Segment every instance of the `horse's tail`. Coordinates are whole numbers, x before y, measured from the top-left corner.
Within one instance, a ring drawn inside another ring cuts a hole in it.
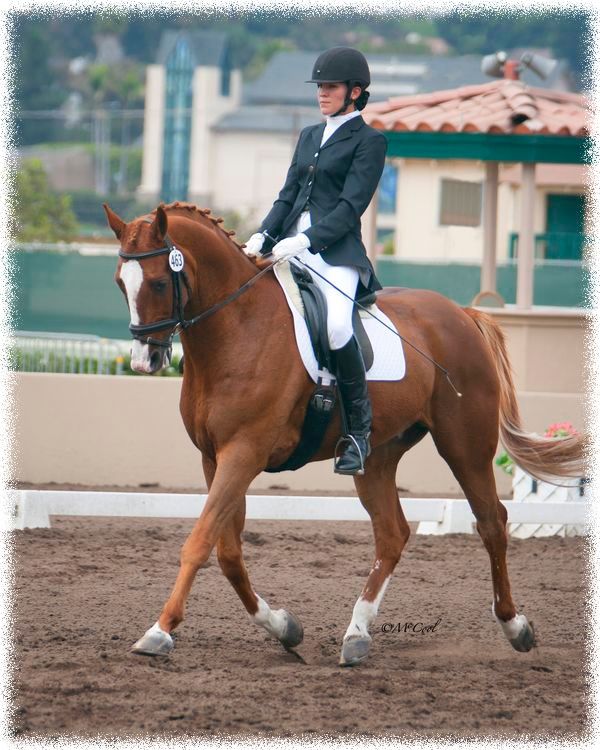
[[[523,470],[539,479],[552,482],[561,477],[585,477],[584,462],[585,437],[581,434],[560,438],[545,438],[533,433],[526,433],[521,426],[521,421],[504,334],[499,326],[491,316],[472,308],[463,308],[479,328],[493,355],[500,384],[500,438],[507,452]]]

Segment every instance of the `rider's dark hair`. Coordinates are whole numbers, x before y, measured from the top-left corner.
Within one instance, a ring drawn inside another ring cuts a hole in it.
[[[359,95],[354,101],[355,109],[361,111],[366,105],[371,93],[366,90],[365,83],[361,81],[351,80],[346,82],[348,88],[347,89],[346,101],[349,102],[351,92],[354,87],[360,87],[361,91]]]
[[[370,92],[365,89],[361,87],[361,92],[359,96],[355,101],[355,107],[358,111],[363,110],[366,105],[370,95]],[[359,83],[354,85],[360,85]]]

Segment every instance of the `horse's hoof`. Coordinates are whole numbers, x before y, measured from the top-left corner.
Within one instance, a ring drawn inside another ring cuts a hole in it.
[[[509,638],[509,641],[515,650],[522,652],[529,652],[536,644],[535,634],[532,623],[526,622],[521,629],[518,635],[514,638]]]
[[[297,646],[302,642],[304,634],[302,625],[299,619],[292,613],[286,611],[286,625],[283,634],[279,639],[282,645],[286,648],[293,648]]]
[[[156,622],[132,647],[132,652],[140,655],[159,656],[163,656],[168,654],[173,650],[174,646],[173,640],[170,634],[162,630]]]
[[[352,635],[344,638],[339,664],[341,666],[354,666],[362,662],[367,658],[370,646],[372,640],[370,636]]]

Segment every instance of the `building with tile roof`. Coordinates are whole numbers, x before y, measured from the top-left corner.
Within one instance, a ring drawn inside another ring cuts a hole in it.
[[[504,165],[499,170],[500,210],[497,243],[500,260],[515,252],[519,189],[513,180],[504,181],[505,164],[517,163],[513,134],[562,138],[567,132],[578,137],[586,134],[586,108],[580,95],[567,92],[569,77],[565,63],[557,64],[543,83],[530,70],[523,71],[522,80],[491,80],[482,74],[480,56],[445,57],[406,55],[369,55],[372,79],[370,104],[363,113],[370,123],[384,131],[389,141],[389,162],[380,185],[377,236],[371,252],[387,241],[397,258],[427,257],[436,261],[479,259],[484,235],[481,220],[489,134],[497,136],[492,145],[495,158]],[[223,211],[236,211],[250,232],[261,222],[282,185],[300,130],[321,120],[315,100],[315,86],[307,83],[315,57],[314,52],[286,51],[275,54],[260,76],[242,87],[238,71],[230,71],[225,33],[168,31],[162,36],[155,65],[148,68],[143,180],[139,195],[158,200],[185,199]],[[556,177],[558,186],[537,185],[536,233],[547,233],[546,203],[553,190],[583,195],[581,181],[571,184],[569,175]],[[451,223],[459,215],[453,206],[457,201],[471,208],[465,225]],[[414,222],[414,205],[416,200],[419,212],[435,206],[436,215]],[[179,85],[169,84],[169,65],[178,71]],[[425,245],[417,235],[425,225],[431,228]],[[177,94],[181,104],[169,109],[167,99]],[[530,152],[533,143],[525,138],[519,142]]]
[[[370,102],[383,102],[394,96],[406,96],[439,91],[467,85],[485,84],[490,81],[481,71],[481,56],[476,55],[454,56],[402,55],[368,54],[372,80]],[[280,51],[273,56],[260,76],[254,81],[244,86],[243,99],[244,104],[265,105],[272,104],[292,106],[314,106],[314,86],[306,84],[315,61],[315,53],[304,51]],[[559,62],[548,78],[543,82],[527,69],[521,78],[525,84],[541,86],[546,89],[567,91],[572,89],[568,66],[565,62]]]
[[[584,252],[586,229],[586,190],[583,173],[589,142],[589,103],[583,95],[527,86],[522,80],[505,78],[481,84],[405,97],[391,97],[385,102],[369,104],[363,118],[388,136],[388,153],[398,174],[395,199],[386,221],[394,237],[394,255],[408,259],[420,254],[425,237],[428,257],[443,260],[482,259],[482,289],[495,292],[497,260],[518,256],[519,267],[517,301],[523,308],[532,305],[534,258],[580,261]],[[536,166],[543,165],[538,177],[536,181]]]

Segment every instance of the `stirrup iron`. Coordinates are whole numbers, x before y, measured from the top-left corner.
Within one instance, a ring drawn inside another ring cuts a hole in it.
[[[364,475],[365,471],[365,461],[370,451],[368,451],[365,457],[355,437],[351,434],[346,434],[339,438],[336,444],[334,452],[334,473],[337,473],[341,475]],[[338,467],[340,459],[343,457],[343,453],[339,455],[340,445],[348,442],[353,443],[360,459],[360,466],[357,470],[353,472],[339,471]],[[368,443],[369,438],[367,435],[367,451],[369,446]]]

